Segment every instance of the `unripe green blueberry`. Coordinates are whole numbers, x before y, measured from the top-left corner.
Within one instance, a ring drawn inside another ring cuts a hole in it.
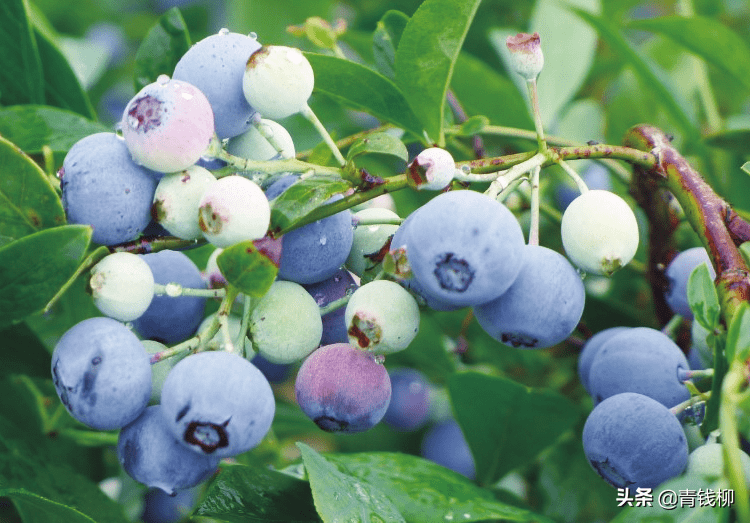
[[[319,307],[312,296],[299,284],[287,281],[276,281],[254,307],[250,318],[249,333],[254,348],[267,360],[273,363],[284,364],[292,363],[303,359],[316,349],[320,343],[323,330]]]
[[[226,287],[228,282],[224,277],[219,269],[217,260],[219,255],[223,252],[223,248],[216,248],[211,254],[208,259],[205,270],[203,273],[203,277],[209,288],[214,289]]]
[[[266,234],[270,221],[270,207],[267,199],[261,188],[249,179],[237,175],[233,175],[220,179],[209,187],[201,199],[199,210],[199,226],[207,240],[214,245],[224,248],[245,240],[253,240],[261,238]]]
[[[241,330],[242,321],[240,317],[232,314],[227,316],[228,329],[232,344],[238,340]],[[224,350],[225,346],[225,340],[220,329],[211,339],[209,343],[216,346],[216,348]],[[216,316],[216,312],[208,316],[202,321],[196,332],[200,332],[210,324]],[[244,345],[238,349],[244,350],[249,345],[249,341],[246,336],[242,338]],[[248,358],[250,359],[255,355],[251,350]]]
[[[637,250],[639,238],[638,226],[635,215],[627,203],[617,194],[603,190],[590,190],[577,197],[568,207],[563,215],[561,226],[562,241],[566,253],[573,263],[583,270],[593,274],[610,276],[631,261]]]
[[[345,319],[351,345],[379,354],[388,354],[406,349],[418,332],[420,317],[419,308],[411,294],[398,284],[387,280],[376,280],[360,287],[353,293],[345,310]]]
[[[437,147],[431,147],[420,152],[409,166],[407,178],[410,186],[414,187],[419,190],[429,190],[438,191],[447,187],[454,178],[456,167],[455,162],[451,154],[444,149]]]
[[[399,226],[386,224],[380,225],[357,225],[359,220],[398,220],[399,216],[393,211],[382,208],[371,208],[356,212],[353,217],[354,229],[352,246],[345,264],[350,271],[361,278],[371,279],[376,275],[385,254],[383,250],[390,237],[395,233]]]
[[[149,405],[155,405],[160,403],[161,391],[165,380],[169,372],[180,358],[175,356],[161,360],[151,365],[152,379],[151,397],[150,397]],[[147,353],[151,356],[160,352],[167,350],[167,346],[159,342],[151,340],[142,340],[141,342]]]
[[[154,296],[154,278],[151,270],[141,257],[135,254],[124,252],[119,252],[108,255],[91,269],[91,277],[89,282],[95,306],[106,316],[124,322],[134,320],[141,316],[149,306]]]
[[[723,476],[724,464],[724,459],[722,451],[722,445],[719,443],[707,443],[693,450],[689,455],[687,467],[685,471],[685,475],[696,475],[705,476],[713,480],[715,480]],[[740,463],[747,488],[750,488],[750,456],[746,453],[740,450]]]
[[[230,154],[251,160],[262,161],[267,161],[276,157],[278,153],[268,140],[262,135],[260,131],[253,126],[243,133],[231,139],[227,142],[226,149]],[[295,157],[296,153],[295,147],[291,136],[287,130],[281,125],[274,121],[266,119],[260,119],[260,126],[264,128],[264,132],[271,135],[276,142],[283,148],[280,155],[282,159],[291,159]]]
[[[217,181],[211,172],[204,168],[197,165],[193,165],[180,172],[169,174],[162,177],[157,186],[152,207],[152,217],[172,235],[185,240],[199,239],[202,235],[198,220],[198,209],[203,196],[210,186]]]
[[[281,119],[297,113],[305,107],[314,87],[314,73],[310,64],[299,49],[289,47],[272,45],[262,47],[249,57],[243,79],[243,91],[248,102],[266,118]]]

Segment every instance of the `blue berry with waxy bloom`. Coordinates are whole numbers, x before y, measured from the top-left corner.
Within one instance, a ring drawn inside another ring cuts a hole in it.
[[[270,428],[275,412],[274,396],[268,381],[254,365],[239,355],[223,351],[211,351],[190,355],[175,365],[164,383],[161,399],[162,413],[171,433],[187,448],[198,454],[220,457],[234,456],[247,451],[258,445]]]
[[[358,286],[351,274],[346,269],[339,269],[329,278],[320,282],[309,284],[303,286],[314,299],[319,307],[323,307],[334,301],[354,292]],[[322,316],[323,331],[320,344],[327,345],[338,343],[348,343],[347,325],[344,317],[345,305]]]
[[[120,464],[128,475],[137,481],[147,486],[161,489],[172,496],[179,490],[191,488],[208,479],[217,469],[220,457],[203,455],[192,451],[177,440],[170,431],[160,404],[146,408],[139,417],[122,429],[118,438],[117,453]]]
[[[587,392],[591,393],[589,385],[589,372],[594,358],[606,341],[615,335],[629,329],[629,327],[613,327],[601,331],[592,336],[584,345],[582,350],[578,358],[578,363],[577,367],[580,380]]]
[[[435,424],[425,433],[421,445],[421,455],[427,459],[465,476],[470,479],[474,479],[476,474],[475,463],[471,451],[459,425],[454,419],[448,419]]]
[[[158,488],[152,489],[147,492],[144,497],[144,504],[143,513],[141,517],[144,523],[176,523],[183,520],[190,514],[197,503],[198,499],[198,487],[191,488],[178,491],[175,495],[170,495]]]
[[[690,393],[679,377],[679,372],[690,370],[687,360],[680,348],[666,335],[659,330],[643,327],[636,327],[616,334],[606,341],[593,358],[589,372],[589,387],[592,396],[597,403],[613,395],[624,392],[636,392],[654,399],[670,408],[690,398]]]
[[[426,423],[429,413],[430,402],[429,397],[429,383],[423,373],[415,369],[405,368],[389,369],[389,375],[391,382],[392,392],[390,404],[385,414],[383,421],[398,430],[403,431],[415,431]]]
[[[216,132],[220,139],[230,138],[241,134],[251,127],[255,110],[246,100],[242,87],[245,64],[250,56],[261,47],[257,39],[247,35],[222,30],[195,43],[180,59],[175,67],[173,78],[191,83],[203,92],[211,106],[214,115]]]
[[[58,395],[68,411],[75,419],[97,430],[110,430],[123,427],[139,416],[148,403],[151,392],[151,368],[148,355],[138,338],[123,324],[111,318],[97,317],[81,321],[68,330],[57,343],[53,352],[51,366],[53,382]]]
[[[201,297],[185,296],[171,297],[167,295],[154,296],[147,310],[133,322],[134,329],[144,338],[170,344],[181,342],[195,333],[203,317],[206,299]],[[200,271],[193,261],[180,251],[163,250],[155,253],[142,255],[142,259],[150,266],[156,284],[166,285],[174,282],[186,288],[207,288]]]
[[[414,277],[424,293],[445,302],[460,306],[478,305],[495,299],[507,290],[515,280],[522,268],[524,239],[520,226],[514,215],[504,206],[495,200],[475,191],[461,190],[439,194],[418,210],[410,221],[404,223],[406,255]]]
[[[704,263],[707,265],[711,279],[716,279],[716,273],[714,269],[710,258],[704,247],[694,247],[678,253],[667,266],[665,273],[669,283],[667,288],[664,293],[665,299],[667,303],[674,313],[678,314],[688,319],[693,319],[693,314],[690,308],[687,295],[688,282],[691,274],[698,266]]]
[[[587,419],[583,431],[583,448],[589,463],[600,476],[615,488],[629,488],[633,493],[639,488],[654,489],[664,482],[682,473],[688,462],[688,443],[680,423],[668,408],[655,400],[641,394],[626,392],[609,397],[596,406]]]
[[[114,245],[135,239],[150,223],[150,208],[157,184],[158,174],[134,163],[124,141],[113,133],[95,133],[76,142],[66,155],[60,173],[63,205],[68,223],[89,225],[93,227],[92,241],[104,245]]]
[[[553,250],[538,245],[526,245],[524,249],[524,263],[519,274],[510,287],[495,300],[473,307],[478,322],[489,335],[504,344],[522,348],[546,348],[564,341],[575,329],[582,315],[585,301],[585,290],[579,274],[565,257]]]
[[[201,91],[196,87],[184,81],[170,80],[166,75],[162,75],[153,83],[146,86],[129,102],[124,111],[122,121],[122,131],[124,140],[135,162],[158,172],[168,173],[181,171],[196,163],[205,152],[214,133],[214,120],[210,104]]]
[[[295,384],[296,399],[302,411],[324,431],[350,433],[366,431],[378,423],[383,417],[387,409],[391,396],[391,383],[385,367],[377,361],[375,356],[346,344],[334,344],[322,347],[312,353],[303,363],[299,370]]]

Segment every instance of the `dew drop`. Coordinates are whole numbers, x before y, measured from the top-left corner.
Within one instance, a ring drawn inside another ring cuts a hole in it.
[[[225,36],[229,34],[230,32],[231,31],[227,28],[224,27],[220,29],[217,34]]]
[[[444,518],[447,521],[451,521],[455,518],[454,517],[453,513],[449,513],[445,515]]]
[[[193,95],[189,93],[185,92],[184,92],[182,93],[181,94],[182,98],[186,100],[191,100],[193,97]]]
[[[179,297],[182,293],[182,286],[179,284],[171,282],[173,283],[168,283],[165,287],[165,291],[168,296],[173,297]]]
[[[466,519],[470,519],[472,516],[468,513],[464,513],[463,516]]]
[[[342,277],[339,275],[335,275],[334,278],[334,282],[338,283],[339,282],[340,282]]]
[[[252,39],[255,40],[257,40],[258,36],[256,32],[249,32],[247,36]]]
[[[324,236],[322,237],[321,237],[319,241],[320,245],[325,246],[327,242],[327,238]]]
[[[169,83],[170,82],[170,78],[167,74],[162,74],[157,77],[156,83],[160,85],[165,85]]]
[[[118,138],[123,139],[123,126],[122,121],[118,121],[114,126],[114,131],[116,135]]]
[[[471,172],[471,168],[467,165],[462,165],[461,167],[461,171],[465,174],[470,174]]]

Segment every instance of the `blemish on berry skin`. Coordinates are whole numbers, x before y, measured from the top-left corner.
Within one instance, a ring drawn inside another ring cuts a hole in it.
[[[128,123],[131,128],[140,133],[145,133],[160,126],[164,103],[151,95],[145,95],[133,101],[128,112]]]
[[[353,317],[350,325],[347,331],[348,334],[356,339],[359,346],[363,349],[377,344],[382,339],[382,330],[375,320],[369,319],[365,317],[360,313],[356,313]]]
[[[592,465],[602,478],[603,478],[611,485],[617,488],[625,488],[635,483],[627,480],[624,475],[619,472],[609,461],[608,458],[603,461],[591,461]]]
[[[189,174],[186,173],[181,179],[180,181],[183,183],[187,183],[191,178]]]
[[[191,445],[197,445],[206,454],[211,454],[220,448],[227,447],[229,442],[226,430],[229,420],[220,425],[208,422],[198,422],[194,421],[189,424],[184,434],[183,440]]]
[[[183,407],[177,414],[175,421],[178,422],[185,416],[190,409],[191,405],[189,402],[188,404]]]
[[[313,420],[319,428],[327,432],[340,432],[345,431],[349,424],[348,422],[342,420],[338,420],[330,416],[319,416]]]
[[[449,291],[464,292],[467,290],[474,278],[474,272],[468,262],[463,259],[456,258],[452,252],[440,254],[436,260],[434,273],[441,288]]]
[[[219,234],[223,227],[223,223],[225,220],[218,212],[214,210],[210,203],[207,203],[200,208],[199,215],[199,228],[205,233],[214,234]]]
[[[539,339],[527,336],[517,333],[501,333],[501,342],[507,345],[511,345],[516,348],[520,347],[531,348],[536,347],[539,343]]]

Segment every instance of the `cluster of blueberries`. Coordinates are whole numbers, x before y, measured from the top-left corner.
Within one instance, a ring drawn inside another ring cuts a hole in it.
[[[631,208],[618,196],[602,188],[586,191],[570,203],[563,216],[562,237],[567,257],[539,245],[527,244],[515,215],[495,199],[471,190],[443,191],[400,223],[398,215],[383,207],[341,212],[289,232],[282,237],[278,279],[262,298],[252,300],[247,316],[205,316],[206,296],[192,290],[227,286],[216,260],[223,249],[241,241],[262,239],[267,234],[273,201],[300,178],[292,173],[257,183],[247,171],[217,178],[212,172],[216,147],[246,160],[265,161],[295,158],[290,134],[275,121],[305,110],[313,85],[313,71],[303,54],[292,48],[260,45],[254,36],[221,31],[193,45],[178,63],[171,78],[164,75],[142,89],[125,108],[118,133],[98,133],[82,139],[69,150],[60,173],[63,205],[69,222],[92,225],[94,242],[110,247],[134,240],[154,227],[183,240],[204,239],[216,247],[203,273],[183,252],[168,250],[142,255],[115,251],[92,268],[89,283],[94,302],[104,316],[81,321],[64,334],[54,350],[51,375],[61,400],[73,417],[96,430],[119,430],[118,456],[125,471],[138,482],[172,493],[193,487],[214,473],[220,460],[254,449],[268,432],[276,409],[270,381],[301,361],[294,386],[299,407],[324,431],[349,433],[367,430],[383,419],[402,430],[414,430],[427,422],[429,384],[411,370],[390,375],[383,365],[384,356],[407,348],[419,330],[420,306],[442,311],[471,307],[482,329],[505,346],[545,349],[563,341],[575,330],[583,311],[586,293],[577,269],[608,276],[631,260],[638,245],[638,228]],[[581,378],[598,403],[585,428],[584,447],[595,469],[614,485],[651,485],[683,469],[687,449],[680,425],[667,408],[689,397],[677,371],[690,368],[679,350],[667,337],[648,329],[630,329],[625,333],[609,331],[592,338],[582,356]],[[472,477],[471,453],[454,420],[428,430],[423,454]],[[410,167],[418,174],[418,189],[444,190],[452,180],[456,164],[446,151],[431,147],[418,155]],[[637,436],[644,453],[634,451],[627,432],[607,429],[613,423],[648,429],[658,441]],[[200,339],[200,352],[169,349],[218,324],[222,327],[211,340]],[[627,419],[648,412],[655,418],[637,424]],[[643,338],[638,358],[632,352],[633,336]],[[635,458],[647,461],[650,476],[632,462]],[[339,309],[320,311],[331,302],[341,302]]]

